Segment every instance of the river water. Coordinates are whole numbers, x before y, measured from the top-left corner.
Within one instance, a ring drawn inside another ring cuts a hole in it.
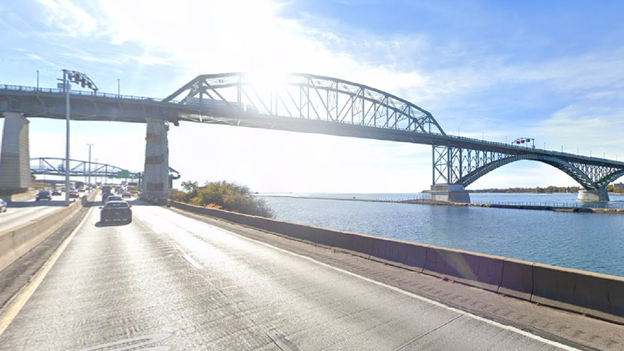
[[[276,219],[286,221],[412,242],[489,254],[624,277],[624,214],[616,215],[473,207],[447,206],[336,200],[328,198],[361,199],[405,199],[422,197],[422,194],[288,194],[288,196],[262,196],[273,210]],[[472,203],[517,203],[575,205],[576,194],[471,194]],[[611,201],[606,207],[624,208],[624,195],[610,195]],[[311,199],[303,197],[320,197],[323,199]]]

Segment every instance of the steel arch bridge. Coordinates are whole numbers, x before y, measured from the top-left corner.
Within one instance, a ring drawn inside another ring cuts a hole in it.
[[[584,157],[587,160],[578,160],[566,154],[552,151],[539,151],[535,153],[528,153],[509,151],[496,151],[484,149],[448,146],[434,146],[434,162],[437,166],[434,170],[434,183],[445,182],[452,184],[460,184],[466,187],[493,170],[513,162],[524,160],[538,161],[554,167],[564,172],[576,181],[584,188],[588,190],[595,190],[606,187],[610,183],[624,175],[624,167],[616,165],[609,161],[603,162]]]
[[[133,97],[99,93],[72,93],[72,119],[134,122],[145,123],[148,118],[161,120],[176,125],[181,121],[271,129],[432,145],[433,164],[432,185],[456,185],[464,188],[495,169],[515,161],[530,160],[548,164],[566,173],[587,190],[592,191],[601,189],[624,174],[624,162],[581,156],[568,153],[542,150],[521,146],[447,135],[431,113],[411,102],[375,88],[335,78],[300,73],[284,75],[257,75],[241,73],[221,73],[198,76],[162,100],[142,97]],[[64,92],[54,89],[39,89],[0,85],[0,111],[16,111],[32,117],[65,118]]]
[[[350,131],[342,135],[428,144],[433,146],[433,184],[451,184],[466,187],[490,172],[509,163],[522,160],[532,160],[545,163],[563,171],[588,190],[601,189],[624,174],[624,163],[520,146],[452,136],[447,135],[431,113],[412,103],[393,95],[377,89],[339,79],[307,74],[292,74],[280,77],[259,77],[263,79],[277,78],[280,84],[270,84],[255,77],[241,73],[199,75],[162,101],[173,102],[176,98],[179,104],[197,107],[197,114],[186,117],[206,123],[232,124],[275,129],[287,129],[288,119],[302,121],[316,121],[318,125],[328,123],[351,126]],[[301,123],[299,131],[311,131],[310,123]],[[262,118],[246,118],[242,115],[262,115]],[[280,119],[268,119],[264,116],[284,117]],[[339,134],[335,131],[327,134]],[[363,130],[359,127],[369,127]]]

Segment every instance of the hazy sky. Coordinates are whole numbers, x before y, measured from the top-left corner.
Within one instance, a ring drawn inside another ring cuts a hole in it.
[[[624,160],[624,20],[624,4],[620,1],[361,1],[349,0],[229,1],[0,0],[0,84],[36,86],[38,69],[41,87],[55,87],[63,68],[85,72],[103,92],[117,93],[119,79],[122,94],[163,98],[198,75],[207,73],[269,71],[303,72],[339,78],[374,87],[406,99],[431,112],[447,133],[508,143],[519,137],[536,138],[536,147],[595,156]],[[229,180],[245,184],[258,191],[329,192],[418,192],[431,186],[431,146],[185,123],[171,129],[169,135],[170,165],[182,174],[182,180]],[[72,159],[87,159],[88,143],[93,143],[92,158],[135,171],[143,170],[146,126],[141,124],[72,122]],[[557,169],[537,162],[522,161],[500,168],[475,182],[470,188],[525,186],[576,185],[572,179]],[[30,131],[31,157],[64,157],[64,122],[31,117]]]

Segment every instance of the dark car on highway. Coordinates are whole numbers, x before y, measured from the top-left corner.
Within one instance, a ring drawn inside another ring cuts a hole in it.
[[[106,198],[105,202],[116,201],[124,201],[121,196],[115,195],[110,195]]]
[[[52,200],[52,196],[50,192],[51,191],[44,190],[40,190],[36,196],[36,201],[45,200]]]
[[[108,221],[123,221],[128,223],[132,222],[132,214],[131,205],[124,201],[108,201],[104,206],[100,207],[101,211],[100,216],[100,222],[104,223]]]

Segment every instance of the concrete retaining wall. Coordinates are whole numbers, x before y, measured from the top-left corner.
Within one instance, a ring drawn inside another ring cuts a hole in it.
[[[37,218],[18,227],[0,233],[0,271],[7,267],[16,260],[31,250],[47,238],[71,219],[82,207],[87,205],[87,200],[84,196],[81,201],[76,201],[68,206],[59,209],[42,217]]]
[[[174,202],[171,206],[190,212],[211,216],[305,241],[342,249],[364,257],[376,259],[417,271],[537,303],[573,311],[619,323],[624,324],[624,278],[571,269],[567,269],[508,258],[406,242],[297,224]]]

